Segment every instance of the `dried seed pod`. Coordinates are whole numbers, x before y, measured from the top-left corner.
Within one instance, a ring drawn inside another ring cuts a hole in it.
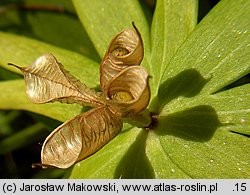
[[[138,66],[131,66],[119,73],[116,77],[112,79],[108,85],[108,89],[107,93],[109,100],[106,100],[111,107],[113,109],[122,116],[127,116],[139,113],[146,108],[149,102],[150,98],[150,92],[148,82],[148,74],[145,68]]]
[[[48,53],[41,56],[35,62],[28,66],[24,68],[19,67],[15,65],[14,66],[18,68],[23,72],[26,85],[26,91],[29,98],[33,103],[44,103],[56,101],[59,101],[63,103],[77,103],[81,105],[96,106],[100,105],[99,100],[99,94],[93,90],[89,88],[74,77],[67,71],[63,68],[62,64],[58,63],[54,56]]]
[[[41,155],[42,164],[43,168],[49,167],[51,166],[61,168],[67,168],[79,161],[84,159],[97,151],[101,148],[118,134],[122,128],[122,124],[121,119],[114,115],[106,106],[101,106],[96,108],[92,109],[87,112],[80,114],[74,118],[64,123],[53,131],[46,139],[43,145]]]
[[[143,59],[144,51],[143,45],[140,34],[134,25],[134,29],[127,29],[123,31],[113,38],[105,55],[101,63],[100,74],[101,72],[100,80],[101,88],[103,92],[107,95],[107,85],[112,78],[113,78],[123,70],[130,66],[132,66],[139,65]]]
[[[25,68],[21,68],[15,65],[14,66],[18,68],[23,72],[26,84],[26,91],[31,101],[35,103],[44,103],[58,101],[65,103],[77,103],[81,105],[97,106],[95,108],[80,114],[74,118],[65,122],[53,131],[46,139],[43,145],[41,154],[42,168],[50,167],[67,168],[79,161],[84,159],[96,152],[117,135],[122,130],[122,117],[130,117],[132,122],[140,120],[139,127],[145,127],[149,126],[151,122],[151,118],[147,111],[143,110],[147,107],[150,97],[150,92],[148,82],[148,74],[145,68],[138,66],[143,58],[143,46],[140,34],[134,25],[134,29],[127,29],[120,33],[112,40],[101,64],[101,88],[103,92],[102,96],[79,81],[63,68],[62,64],[58,63],[54,56],[50,54],[46,54],[40,57],[32,64]]]

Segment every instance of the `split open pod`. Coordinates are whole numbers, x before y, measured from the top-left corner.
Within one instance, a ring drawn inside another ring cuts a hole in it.
[[[148,74],[145,68],[139,66],[143,58],[143,44],[140,34],[135,27],[132,29],[127,29],[118,34],[111,42],[105,55],[101,63],[100,74],[100,84],[102,92],[97,92],[89,88],[64,69],[63,65],[58,62],[52,54],[45,54],[40,57],[33,63],[27,67],[23,68],[13,65],[23,72],[26,85],[26,91],[29,98],[33,103],[45,103],[57,101],[64,103],[76,103],[82,106],[89,106],[94,107],[87,112],[81,113],[72,119],[68,120],[58,127],[47,137],[42,146],[41,159],[40,165],[44,168],[49,167],[67,168],[95,153],[117,135],[121,131],[123,124],[123,119],[138,115],[146,109],[150,99],[150,93],[148,81]]]

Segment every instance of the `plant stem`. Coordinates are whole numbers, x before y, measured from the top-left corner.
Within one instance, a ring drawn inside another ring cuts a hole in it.
[[[125,119],[125,122],[131,123],[130,124],[140,128],[147,128],[152,125],[151,124],[153,120],[152,119],[152,115],[148,109],[146,109],[141,112],[135,115],[130,116],[130,117]]]

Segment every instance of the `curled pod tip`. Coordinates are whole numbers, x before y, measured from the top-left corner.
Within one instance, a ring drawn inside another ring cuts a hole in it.
[[[140,33],[139,32],[136,28],[135,25],[133,29],[127,29],[119,33],[118,35],[114,37],[110,44],[108,49],[101,63],[100,74],[101,72],[100,80],[102,91],[107,94],[107,83],[118,74],[122,71],[128,67],[133,66],[139,66],[142,60],[144,55],[144,51],[143,44]]]
[[[113,79],[109,83],[108,91],[109,105],[115,109],[113,110],[118,110],[117,112],[121,113],[122,116],[126,116],[135,114],[140,112],[146,108],[149,102],[150,98],[150,93],[148,81],[149,76],[145,68],[138,66],[134,66],[126,69],[120,73]]]

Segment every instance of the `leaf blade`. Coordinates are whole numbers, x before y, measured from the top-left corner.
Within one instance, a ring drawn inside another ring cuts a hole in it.
[[[250,117],[250,111],[249,107],[250,103],[250,84],[245,84],[245,85],[233,88],[216,94],[210,95],[201,95],[196,97],[191,100],[187,98],[179,99],[178,101],[174,101],[168,104],[162,111],[161,116],[166,116],[180,112],[184,110],[193,108],[196,106],[205,106],[203,105],[209,106],[214,110],[214,114],[218,115],[218,119],[220,124],[220,129],[228,131],[233,131],[245,134],[250,134],[249,127],[250,126],[248,118]],[[182,120],[178,121],[183,124],[186,123]],[[208,122],[206,125],[208,127],[212,124]],[[199,121],[204,119],[201,117]]]
[[[197,12],[198,2],[195,0],[189,0],[184,2],[176,1],[163,0],[159,0],[156,5],[151,30],[152,31],[151,35],[152,45],[151,62],[155,64],[153,69],[151,67],[151,73],[153,76],[152,80],[154,88],[158,89],[159,84],[162,73],[167,66],[173,56],[177,50],[184,41],[192,31],[196,25],[197,19]],[[153,92],[152,96],[155,96],[156,91]]]
[[[234,134],[230,132],[225,131],[217,130],[213,138],[207,142],[191,142],[188,140],[183,140],[182,138],[174,136],[161,136],[160,139],[161,145],[167,155],[171,157],[171,159],[178,168],[180,170],[185,170],[186,175],[192,178],[213,178],[211,179],[220,178],[249,178],[250,173],[249,172],[250,168],[249,163],[249,154],[248,149],[250,145],[249,138],[244,137],[240,135]]]
[[[2,52],[0,52],[0,65],[5,68],[12,71],[20,74],[20,71],[9,66],[7,66],[8,63],[12,63],[21,66],[26,66],[31,63],[37,58],[45,53],[51,52],[62,64],[64,64],[65,69],[70,70],[71,74],[78,78],[84,83],[88,86],[92,87],[96,87],[99,83],[98,78],[99,80],[99,66],[96,62],[76,53],[53,46],[36,40],[8,33],[0,32],[0,48]],[[81,70],[84,68],[84,72]],[[15,56],[12,55],[15,53]]]
[[[150,161],[154,170],[155,178],[159,178],[157,179],[164,178],[174,178],[172,179],[181,178],[185,178],[190,179],[189,175],[185,173],[185,170],[180,169],[171,158],[171,156],[166,152],[165,151],[161,144],[159,137],[154,133],[149,133],[149,136],[147,140],[146,149],[146,154]]]
[[[127,0],[122,2],[109,0],[104,2],[98,1],[94,1],[90,2],[86,1],[83,2],[79,0],[73,0],[73,3],[76,9],[82,23],[88,33],[98,52],[100,56],[104,56],[105,51],[109,42],[112,38],[116,34],[126,28],[131,27],[131,23],[134,21],[136,26],[138,26],[145,40],[144,41],[148,49],[149,39],[148,32],[148,25],[139,3],[136,1],[131,1]],[[103,25],[103,19],[108,17],[109,20],[106,20],[105,25]],[[96,30],[102,25],[102,30]],[[88,9],[85,8],[88,7]],[[141,27],[144,26],[144,28]]]
[[[39,123],[36,124],[31,126],[27,128],[23,129],[18,132],[15,133],[0,141],[1,150],[0,153],[1,155],[6,154],[13,151],[26,146],[32,143],[39,141],[41,134],[44,132],[45,128],[43,124]],[[30,141],[27,141],[28,140]]]
[[[228,85],[246,74],[250,72],[249,59],[249,50],[247,46],[249,39],[247,14],[247,11],[250,5],[248,1],[242,0],[238,2],[233,1],[221,1],[202,21],[195,29],[191,36],[189,37],[178,51],[167,68],[165,70],[160,84],[162,84],[172,77],[179,74],[184,70],[195,69],[204,79],[209,80],[206,85],[202,88],[200,93],[204,93],[211,94]],[[159,93],[166,94],[166,91],[159,90]],[[221,15],[218,17],[218,12]],[[197,87],[194,83],[194,88]],[[237,33],[242,32],[240,35]]]
[[[249,162],[250,156],[246,148],[250,147],[250,142],[248,137],[250,124],[248,119],[250,116],[250,111],[249,107],[250,103],[250,85],[246,84],[222,92],[211,95],[202,94],[193,98],[183,98],[170,102],[162,111],[159,117],[159,124],[155,132],[159,137],[155,136],[155,140],[159,139],[160,143],[158,150],[163,149],[168,161],[172,162],[177,167],[163,168],[165,172],[169,172],[168,177],[174,177],[175,173],[184,172],[180,175],[175,175],[182,178],[187,176],[193,178],[247,178],[250,176],[249,169],[250,171]],[[155,154],[153,146],[149,147],[149,159],[155,158]],[[173,173],[168,169],[174,169]]]
[[[1,4],[4,14],[1,15],[2,20],[0,22],[0,29],[6,32],[17,34],[30,37],[39,40],[49,43],[53,45],[80,53],[87,56],[92,59],[100,60],[97,53],[94,48],[85,31],[82,27],[80,22],[77,17],[72,2],[67,0],[53,0],[53,2],[48,2],[33,0],[25,1],[25,5],[21,5],[19,2],[5,3]],[[36,7],[34,10],[34,5]],[[48,10],[51,8],[53,10]]]
[[[5,102],[0,104],[0,109],[4,109],[25,110],[40,114],[60,121],[64,121],[75,116],[81,112],[82,108],[81,106],[73,104],[66,104],[64,105],[60,103],[56,103],[50,104],[52,103],[37,105],[39,104],[34,104],[30,102],[25,92],[25,88],[24,81],[22,80],[14,80],[12,81],[4,81],[0,82],[0,102]]]

